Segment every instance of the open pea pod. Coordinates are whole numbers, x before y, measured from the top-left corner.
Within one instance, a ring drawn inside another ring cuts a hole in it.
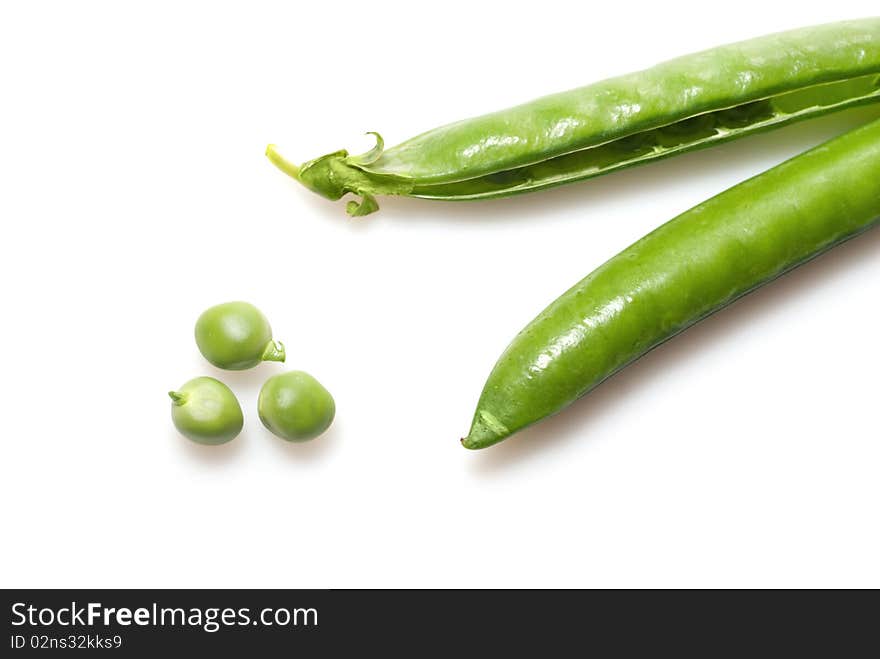
[[[386,150],[378,133],[376,146],[366,154],[352,156],[342,149],[297,166],[280,156],[272,144],[266,150],[271,161],[311,190],[334,201],[351,192],[362,199],[348,202],[349,215],[365,215],[378,209],[376,195],[399,195],[442,200],[467,200],[502,197],[573,182],[717,144],[853,106],[880,101],[880,18],[867,18],[778,33],[681,57],[645,70],[546,97],[499,112],[460,121],[426,132]]]

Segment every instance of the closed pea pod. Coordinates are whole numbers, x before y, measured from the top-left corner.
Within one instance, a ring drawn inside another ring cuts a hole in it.
[[[665,224],[604,264],[552,303],[517,335],[497,362],[484,387],[464,446],[472,449],[485,448],[562,409],[646,352],[732,301],[841,242],[877,224],[880,219],[880,121],[876,121],[792,159],[701,204]]]
[[[313,191],[334,201],[351,192],[362,198],[348,203],[348,213],[362,216],[377,209],[376,195],[400,195],[441,200],[467,200],[500,197],[561,185],[721,143],[849,107],[880,101],[880,18],[868,18],[784,32],[681,57],[648,69],[539,99],[516,107],[439,127],[386,150],[379,135],[374,150],[354,157],[341,150],[296,166],[282,157],[272,144],[266,150],[271,161]]]

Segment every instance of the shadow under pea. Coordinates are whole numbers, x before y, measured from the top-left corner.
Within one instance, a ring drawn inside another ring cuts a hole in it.
[[[244,450],[246,430],[233,440],[221,445],[206,445],[197,443],[182,436],[175,430],[171,430],[172,440],[181,445],[181,451],[189,458],[200,463],[216,465],[229,463],[238,458]]]

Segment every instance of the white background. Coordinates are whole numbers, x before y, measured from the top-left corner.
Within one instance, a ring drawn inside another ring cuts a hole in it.
[[[368,149],[367,129],[382,132],[389,146],[438,125],[643,67],[676,55],[777,30],[877,13],[875,0],[791,4],[761,2],[568,3],[446,2],[433,7],[411,2],[294,3],[56,2],[4,3],[0,16],[0,192],[3,320],[0,585],[8,587],[725,586],[880,586],[880,446],[877,423],[880,230],[865,235],[734,305],[657,350],[561,415],[484,452],[460,448],[487,372],[512,336],[558,294],[647,231],[713,194],[874,116],[880,109],[862,109],[566,188],[500,201],[460,204],[380,198],[381,212],[358,221],[281,174],[262,155],[268,141],[298,162],[341,148]],[[261,306],[288,349],[289,362],[240,373],[217,372],[200,358],[192,337],[193,322],[204,307],[235,298]],[[262,429],[254,407],[260,384],[285,368],[307,369],[333,391],[339,412],[331,432],[311,444],[290,446]],[[220,449],[194,445],[174,433],[166,391],[202,374],[220,377],[239,395],[247,421],[241,437]]]

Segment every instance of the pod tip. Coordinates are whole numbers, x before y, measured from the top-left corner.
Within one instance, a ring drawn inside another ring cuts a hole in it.
[[[461,439],[461,443],[465,448],[473,450],[485,448],[503,440],[511,434],[511,431],[493,414],[485,410],[478,410],[475,416],[470,430],[467,436]]]

